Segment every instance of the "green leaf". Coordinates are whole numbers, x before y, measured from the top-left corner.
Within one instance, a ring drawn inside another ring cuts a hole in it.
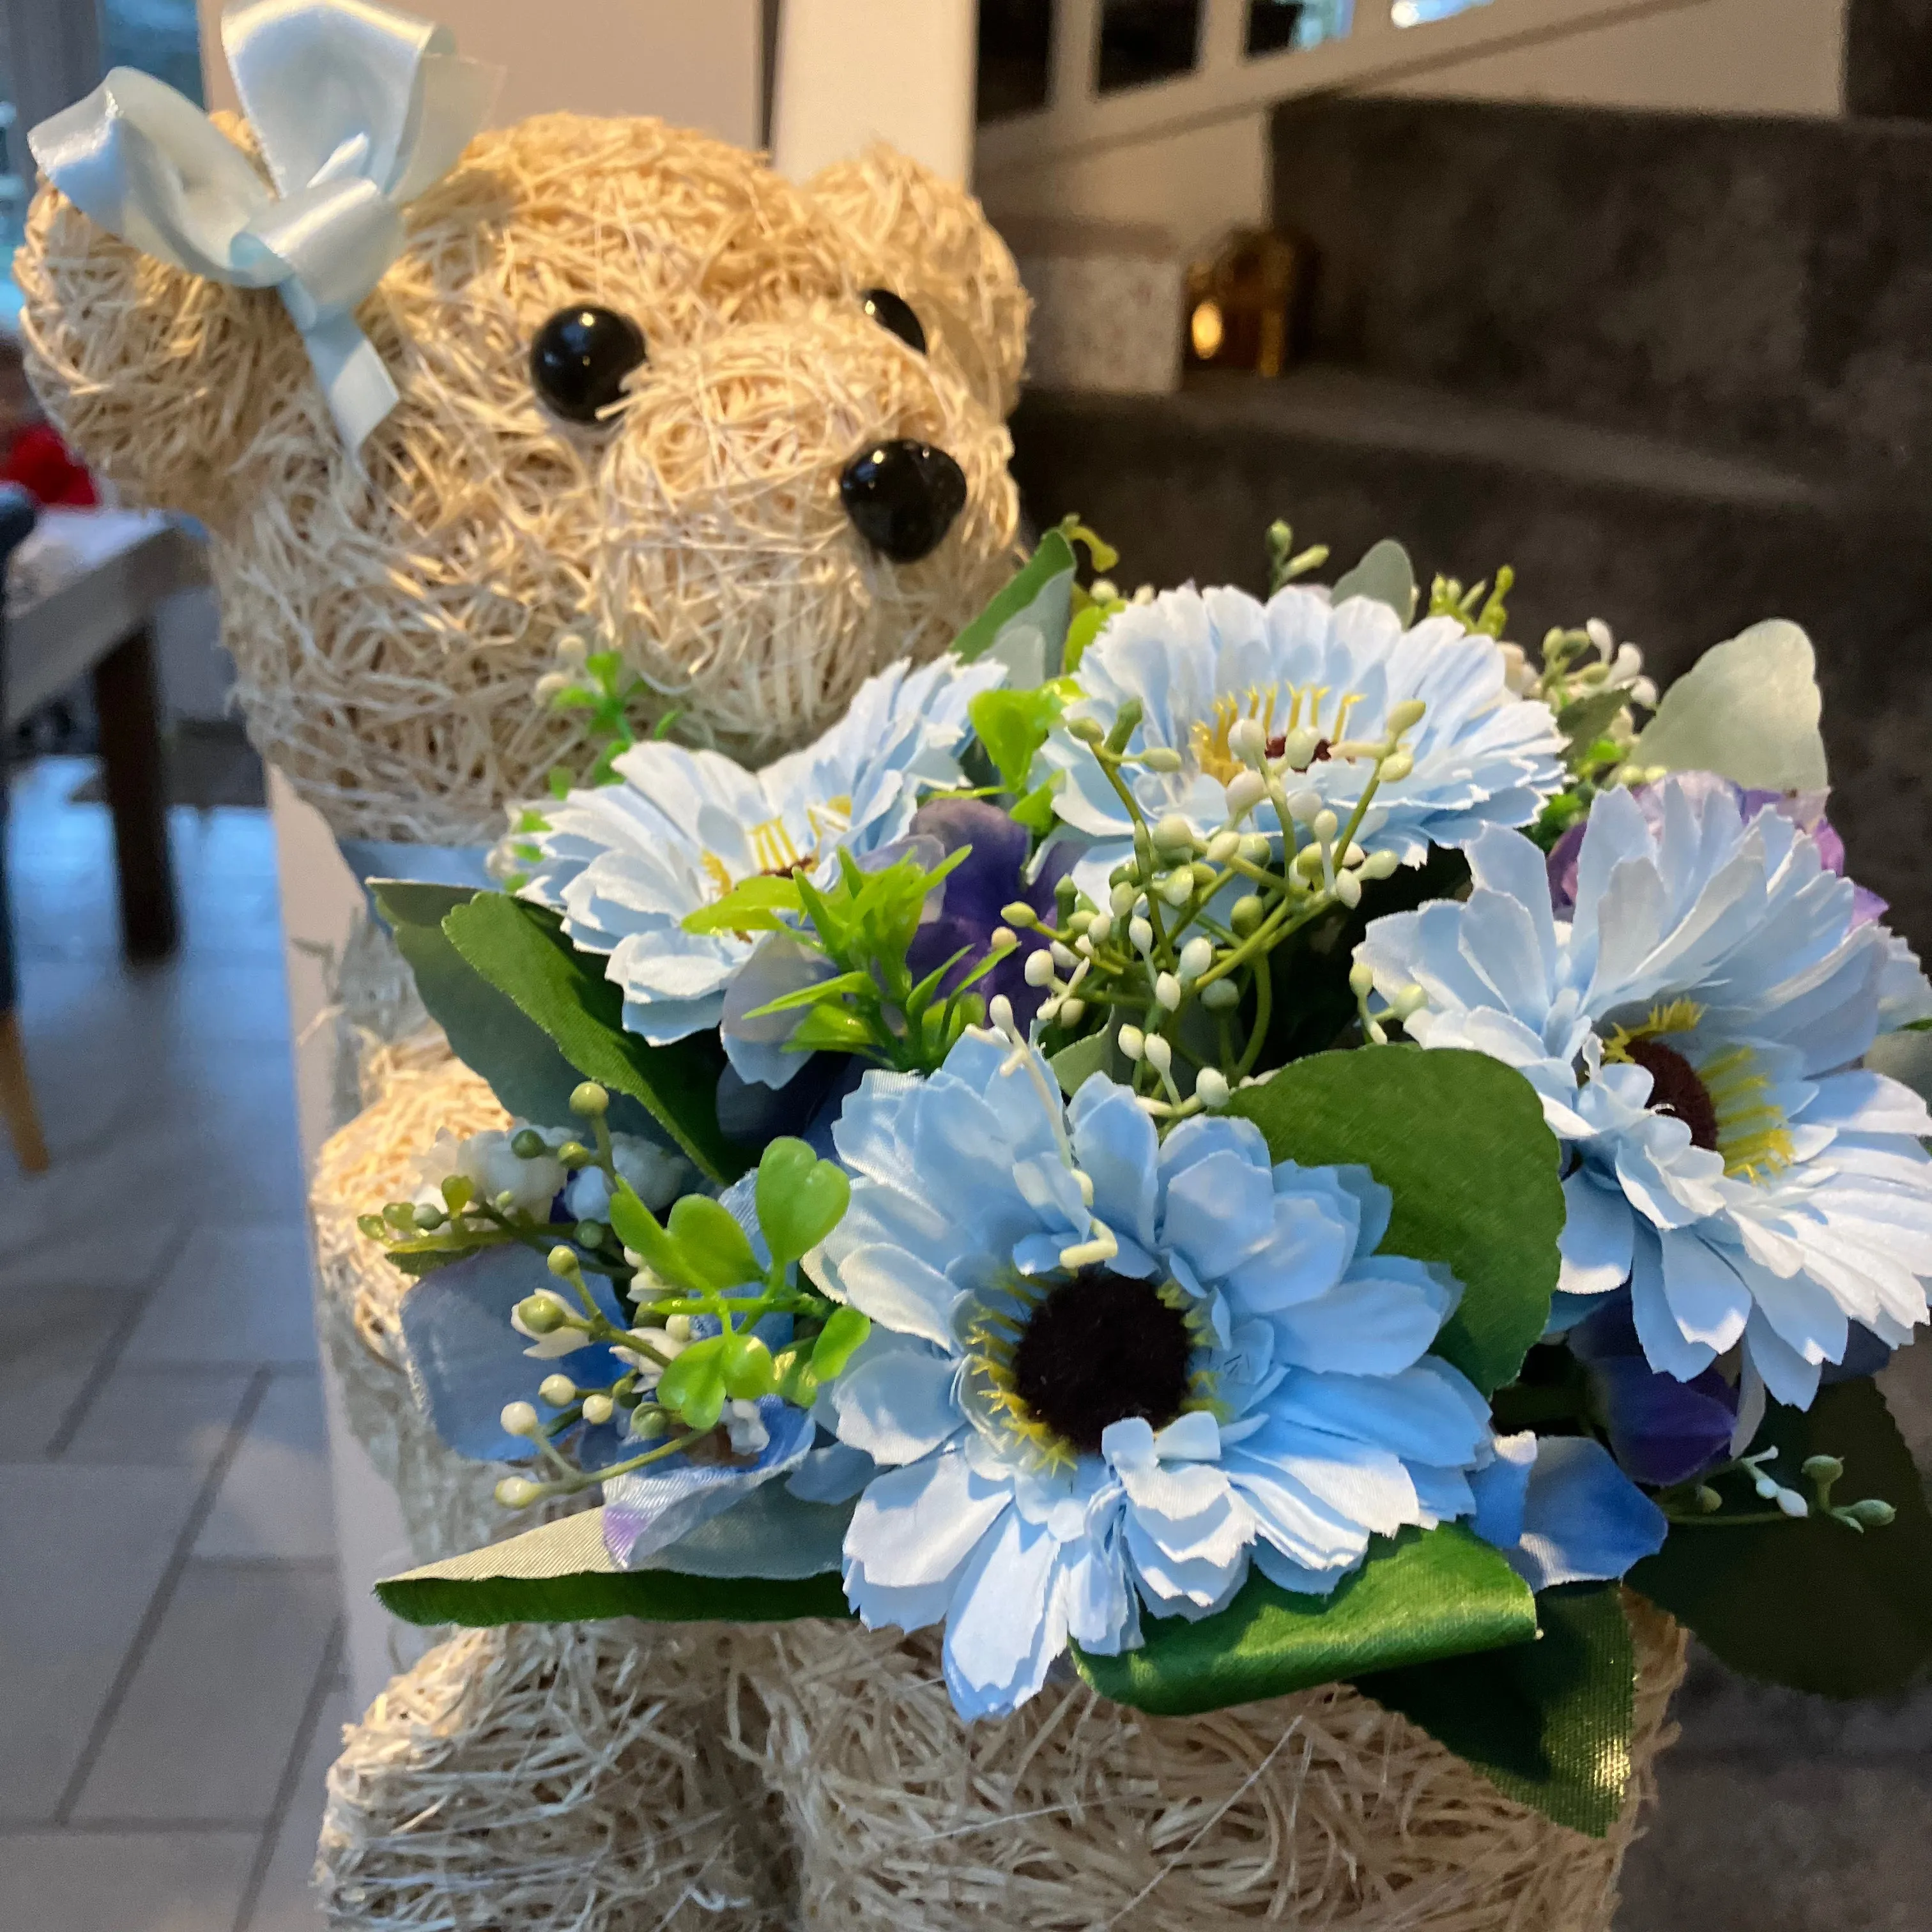
[[[1603,1837],[1619,1816],[1630,1770],[1636,1658],[1617,1586],[1584,1584],[1547,1591],[1536,1600],[1540,1639],[1528,1644],[1357,1678],[1357,1688],[1388,1708],[1402,1713],[1480,1772],[1508,1796],[1571,1828]]]
[[[1394,1196],[1385,1250],[1447,1265],[1464,1286],[1462,1300],[1438,1336],[1436,1348],[1486,1394],[1510,1380],[1546,1324],[1559,1264],[1556,1243],[1565,1220],[1556,1141],[1545,1124],[1535,1090],[1516,1071],[1475,1052],[1390,1046],[1317,1054],[1285,1066],[1264,1084],[1238,1091],[1230,1106],[1260,1126],[1274,1156],[1311,1166],[1363,1163]]]
[[[1415,605],[1417,591],[1413,567],[1406,550],[1398,542],[1386,538],[1376,543],[1352,569],[1343,575],[1333,587],[1333,601],[1336,605],[1351,597],[1366,597],[1384,604],[1394,610],[1405,627],[1410,623]]]
[[[684,1254],[621,1174],[612,1191],[607,1216],[623,1246],[638,1255],[652,1272],[673,1284],[698,1293],[703,1292],[703,1283],[690,1272]]]
[[[1460,1526],[1446,1525],[1427,1532],[1407,1529],[1394,1540],[1376,1540],[1364,1564],[1327,1598],[1287,1593],[1254,1572],[1227,1609],[1196,1622],[1179,1618],[1148,1619],[1142,1648],[1107,1658],[1075,1648],[1075,1662],[1084,1680],[1108,1697],[1159,1715],[1193,1714],[1437,1658],[1528,1642],[1537,1631],[1534,1598],[1502,1556]]]
[[[562,935],[556,915],[502,894],[480,893],[448,912],[442,928],[461,958],[550,1039],[575,1072],[642,1103],[708,1178],[723,1184],[736,1178],[749,1165],[744,1152],[725,1138],[717,1124],[715,1096],[724,1058],[713,1037],[699,1036],[656,1048],[622,1027],[622,995],[604,975],[602,959],[578,953]],[[550,1118],[568,1118],[567,1109]]]
[[[777,1374],[770,1348],[760,1338],[748,1332],[738,1332],[722,1338],[721,1369],[724,1394],[735,1400],[756,1400],[773,1392]]]
[[[446,1264],[466,1258],[486,1247],[508,1244],[516,1238],[506,1229],[488,1232],[477,1231],[455,1238],[444,1235],[428,1235],[394,1244],[385,1248],[386,1258],[404,1273],[418,1278]]]
[[[1877,1497],[1898,1512],[1892,1526],[1858,1533],[1828,1518],[1735,1525],[1718,1518],[1674,1524],[1663,1550],[1633,1569],[1628,1582],[1684,1624],[1723,1661],[1747,1676],[1836,1697],[1871,1696],[1899,1689],[1932,1664],[1932,1519],[1915,1463],[1875,1384],[1862,1379],[1822,1388],[1808,1412],[1773,1406],[1756,1444],[1780,1450],[1768,1473],[1790,1487],[1805,1490],[1799,1472],[1807,1456],[1828,1453],[1845,1463],[1834,1501]]]
[[[782,914],[798,915],[801,904],[798,886],[793,876],[760,875],[742,880],[723,897],[686,915],[682,924],[687,932],[700,935],[721,931],[738,932],[788,929],[790,922]]]
[[[1744,788],[1780,790],[1821,791],[1828,784],[1826,754],[1819,727],[1822,703],[1815,678],[1815,652],[1806,634],[1796,624],[1774,619],[1753,626],[1732,640],[1713,646],[1664,694],[1652,722],[1637,740],[1630,760],[1638,765],[1712,771]]]
[[[836,1162],[820,1159],[807,1142],[783,1136],[769,1143],[760,1160],[754,1190],[759,1224],[774,1262],[781,1267],[797,1261],[824,1239],[842,1218],[850,1200],[850,1180]]]
[[[1091,602],[1075,614],[1069,625],[1063,655],[1062,671],[1070,674],[1076,671],[1086,650],[1109,618],[1120,607],[1117,604]]]
[[[1042,836],[1052,828],[1056,819],[1052,802],[1061,776],[1058,773],[1029,792],[1012,808],[1010,816],[1024,829]]]
[[[969,704],[969,717],[975,734],[993,761],[1007,790],[1018,796],[1024,792],[1036,752],[1046,742],[1064,706],[1060,694],[1051,685],[1024,690],[998,689],[980,693]]]
[[[952,648],[956,656],[968,663],[989,654],[1009,664],[1016,686],[1035,686],[1058,674],[1070,616],[1076,560],[1066,536],[1056,528],[1046,532],[1030,560],[956,638]]]
[[[1064,1094],[1070,1100],[1088,1078],[1104,1073],[1117,1077],[1126,1064],[1116,1046],[1116,1029],[1109,1025],[1052,1054],[1049,1062]]]
[[[722,1293],[756,1281],[762,1274],[743,1226],[718,1201],[705,1196],[687,1195],[677,1200],[670,1209],[667,1225],[668,1234],[685,1259],[687,1268],[707,1287]]]
[[[836,1569],[798,1580],[707,1578],[664,1569],[618,1570],[602,1544],[599,1510],[567,1517],[498,1544],[377,1582],[375,1594],[391,1612],[410,1624],[484,1628],[517,1622],[549,1623],[588,1622],[627,1616],[658,1622],[772,1622],[810,1616],[844,1618],[850,1615]]]
[[[856,969],[812,983],[776,998],[754,1010],[746,1017],[754,1018],[808,1007],[853,993],[876,991],[875,983],[869,973]]]
[[[792,1034],[788,1048],[799,1052],[825,1050],[848,1053],[860,1052],[874,1042],[872,1028],[862,1016],[836,1006],[820,1005],[812,1009]]]
[[[1592,692],[1564,706],[1556,717],[1558,728],[1573,746],[1588,746],[1605,731],[1629,704],[1629,693],[1621,689]]]
[[[559,1051],[553,1040],[463,958],[442,928],[445,916],[478,895],[474,888],[385,880],[372,882],[371,890],[412,972],[425,1008],[444,1031],[456,1056],[487,1082],[508,1112],[521,1118],[551,1123],[569,1120],[568,1095],[582,1077]]]
[[[724,1353],[728,1338],[721,1336],[688,1342],[664,1369],[656,1390],[658,1403],[676,1414],[694,1431],[702,1432],[716,1425],[725,1399]]]
[[[854,1354],[870,1335],[871,1319],[856,1309],[842,1306],[832,1312],[814,1345],[811,1360],[812,1371],[821,1382],[834,1378],[842,1372]]]

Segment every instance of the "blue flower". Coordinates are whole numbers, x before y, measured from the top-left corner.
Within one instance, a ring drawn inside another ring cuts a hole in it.
[[[1707,1369],[1687,1382],[1653,1370],[1645,1358],[1627,1297],[1609,1298],[1566,1333],[1564,1340],[1585,1366],[1592,1411],[1605,1429],[1618,1463],[1635,1480],[1654,1487],[1665,1487],[1693,1480],[1724,1462],[1748,1444],[1736,1442],[1739,1412],[1738,1392],[1718,1369]]]
[[[1562,1288],[1568,1294],[1605,1294],[1629,1282],[1636,1328],[1652,1366],[1689,1382],[1742,1344],[1747,1368],[1781,1402],[1808,1406],[1824,1365],[1844,1358],[1854,1322],[1898,1347],[1928,1315],[1924,1278],[1932,1274],[1932,1116],[1910,1089],[1856,1064],[1918,975],[1882,926],[1858,918],[1853,886],[1828,868],[1815,842],[1774,808],[1744,814],[1732,788],[1672,778],[1642,801],[1617,790],[1595,800],[1577,856],[1573,918],[1555,919],[1544,855],[1519,834],[1492,829],[1471,847],[1472,895],[1373,922],[1360,950],[1383,998],[1426,1000],[1405,1024],[1424,1046],[1474,1048],[1518,1067],[1537,1088],[1568,1160]]]
[[[1003,812],[983,800],[946,797],[922,806],[912,821],[912,832],[936,838],[948,855],[964,847],[970,854],[945,880],[942,908],[922,923],[908,955],[908,966],[917,981],[958,952],[964,954],[941,982],[950,992],[990,950],[993,932],[1004,923],[1002,908],[1019,900],[1052,923],[1057,883],[1073,861],[1073,849],[1064,842],[1048,850],[1031,882],[1024,877],[1031,842],[1029,833]],[[1020,933],[1018,949],[974,983],[974,989],[987,1004],[1004,994],[1024,1030],[1044,997],[1044,990],[1027,984],[1024,970],[1028,956],[1046,943],[1034,933]]]
[[[1511,694],[1500,646],[1447,616],[1406,628],[1388,605],[1358,597],[1334,607],[1319,592],[1288,586],[1264,604],[1240,590],[1187,587],[1118,612],[1084,652],[1072,678],[1079,691],[1040,756],[1066,776],[1054,800],[1058,814],[1088,844],[1075,874],[1084,892],[1102,904],[1110,870],[1131,855],[1131,820],[1099,763],[1067,728],[1084,719],[1107,728],[1130,700],[1143,707],[1132,748],[1166,747],[1180,756],[1176,772],[1133,773],[1132,785],[1149,822],[1177,813],[1203,837],[1228,824],[1228,784],[1243,768],[1229,737],[1238,721],[1255,719],[1288,793],[1311,791],[1346,822],[1376,766],[1369,746],[1386,736],[1390,710],[1410,700],[1427,707],[1407,737],[1413,769],[1381,786],[1357,836],[1365,851],[1392,851],[1403,864],[1420,864],[1431,844],[1462,846],[1489,825],[1527,823],[1562,785],[1562,740],[1546,706]],[[1280,837],[1275,808],[1264,802],[1255,810],[1255,826]]]
[[[1566,1583],[1618,1579],[1639,1561],[1661,1548],[1668,1531],[1668,1519],[1619,1468],[1600,1443],[1588,1437],[1538,1437],[1528,1432],[1496,1439],[1496,1457],[1471,1479],[1478,1504],[1473,1526],[1478,1534],[1502,1551],[1532,1589],[1538,1592]]]
[[[970,698],[1000,682],[1000,666],[963,665],[948,656],[916,671],[898,664],[862,685],[844,719],[814,744],[754,773],[718,754],[655,741],[634,746],[615,763],[622,783],[577,792],[543,812],[548,829],[532,836],[541,852],[523,895],[562,912],[566,934],[580,950],[608,956],[605,976],[624,991],[623,1024],[657,1046],[718,1025],[731,980],[754,950],[751,938],[735,932],[689,933],[684,920],[754,875],[826,864],[837,848],[863,854],[903,835],[924,788],[957,784]]]
[[[886,1469],[865,1489],[844,1543],[847,1596],[868,1625],[945,1624],[944,1666],[956,1705],[968,1717],[1010,1709],[1035,1693],[1070,1640],[1102,1654],[1137,1646],[1141,1610],[1198,1618],[1226,1604],[1254,1567],[1286,1589],[1324,1594],[1362,1561],[1372,1537],[1473,1513],[1468,1472],[1490,1454],[1487,1405],[1461,1374],[1428,1352],[1460,1290],[1442,1269],[1378,1252],[1391,1198],[1365,1170],[1274,1164],[1252,1124],[1226,1117],[1188,1119],[1162,1142],[1130,1091],[1096,1076],[1064,1106],[1042,1060],[1006,1036],[974,1030],[930,1079],[869,1073],[834,1128],[838,1156],[855,1178],[847,1216],[806,1265],[827,1292],[872,1317],[873,1334],[820,1401],[821,1418]]]

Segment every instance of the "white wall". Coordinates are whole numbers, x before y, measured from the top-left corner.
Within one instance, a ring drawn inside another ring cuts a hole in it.
[[[1192,254],[1234,226],[1261,224],[1268,218],[1270,193],[1268,115],[1249,113],[1207,127],[980,180],[975,186],[995,224],[1004,218],[1049,216],[1057,220],[1155,224],[1166,230],[1184,252]]]
[[[1372,91],[1396,94],[1576,104],[1664,110],[1832,116],[1842,112],[1846,0],[1670,0],[1649,15],[1481,54],[1414,74]],[[1426,62],[1426,27],[1412,29],[1419,58]]]
[[[652,114],[750,146],[758,142],[761,86],[760,10],[757,0],[399,0],[412,10],[450,27],[462,53],[500,64],[508,70],[495,121],[506,125],[535,113],[563,109],[606,116]],[[200,0],[209,104],[231,107],[236,104],[219,47],[218,22],[223,0]]]

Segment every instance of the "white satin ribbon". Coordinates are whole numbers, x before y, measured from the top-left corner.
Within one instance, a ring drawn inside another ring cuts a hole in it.
[[[399,400],[394,381],[353,314],[404,248],[403,206],[451,171],[493,106],[502,70],[456,55],[451,32],[371,0],[231,0],[222,17],[222,41],[242,106],[260,142],[274,188],[199,109],[173,88],[134,69],[116,68],[88,98],[40,124],[28,136],[32,152],[49,180],[98,224],[153,257],[202,277],[244,287],[278,289],[304,342],[344,442],[356,449]]]

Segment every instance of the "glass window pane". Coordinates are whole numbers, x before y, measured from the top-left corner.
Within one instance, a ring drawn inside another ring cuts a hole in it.
[[[1150,83],[1191,72],[1197,63],[1202,0],[1102,0],[1097,91],[1103,94]]]
[[[1398,28],[1411,27],[1446,19],[1479,5],[1488,4],[1488,0],[1392,0],[1390,14],[1393,22]]]
[[[978,14],[976,119],[982,122],[1044,108],[1048,99],[1053,10],[1052,0],[980,0]]]
[[[1352,24],[1353,0],[1249,0],[1244,51],[1249,58],[1292,48],[1307,48],[1325,40],[1347,36]]]
[[[157,76],[199,104],[203,99],[196,0],[101,0],[101,40],[104,68],[130,66]]]

